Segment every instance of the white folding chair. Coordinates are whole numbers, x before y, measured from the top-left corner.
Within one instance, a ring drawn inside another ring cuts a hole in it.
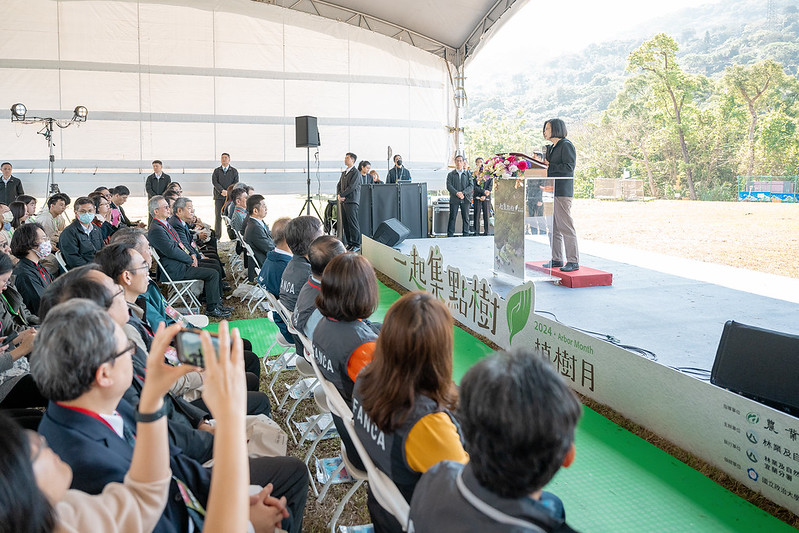
[[[174,281],[160,262],[160,257],[155,248],[151,247],[151,251],[153,258],[156,262],[161,275],[165,277],[166,281],[163,278],[160,282],[168,288],[169,294],[166,304],[177,308],[176,304],[179,300],[183,305],[187,314],[194,315],[200,314],[200,303],[192,290],[194,284],[203,284],[202,280],[194,279]]]
[[[57,262],[64,273],[68,272],[69,270],[66,264],[61,251],[60,250],[54,253]]]

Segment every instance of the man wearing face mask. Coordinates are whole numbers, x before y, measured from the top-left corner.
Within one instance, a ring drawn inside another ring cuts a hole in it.
[[[89,197],[80,197],[74,202],[75,220],[63,230],[59,238],[59,247],[68,269],[71,269],[92,262],[94,255],[104,246],[102,234],[92,223],[95,217],[95,208],[94,203]]]
[[[386,179],[386,183],[393,184],[402,181],[407,182],[411,182],[411,174],[403,165],[402,155],[396,154],[393,159],[395,166],[389,170]]]

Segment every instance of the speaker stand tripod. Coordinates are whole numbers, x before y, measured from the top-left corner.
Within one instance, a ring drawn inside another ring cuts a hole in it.
[[[304,209],[306,211],[306,215],[311,215],[309,214],[312,207],[317,216],[320,220],[324,220],[320,214],[316,206],[313,202],[311,198],[311,194],[310,190],[311,186],[310,167],[310,147],[306,147],[307,151],[307,165],[306,169],[307,179],[307,194],[305,202],[301,208],[298,216],[301,216]]]

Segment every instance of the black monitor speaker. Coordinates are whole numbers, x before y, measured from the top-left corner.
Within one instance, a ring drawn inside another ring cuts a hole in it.
[[[391,218],[381,223],[375,231],[373,238],[376,241],[391,247],[395,247],[407,238],[410,232],[409,228],[404,225],[397,218]]]
[[[729,321],[725,324],[711,373],[711,383],[774,408],[787,412],[795,416],[799,413],[799,335],[792,335]]]
[[[296,147],[315,147],[320,146],[320,142],[319,133],[317,125],[317,117],[311,116],[299,116],[295,118],[296,140]]]

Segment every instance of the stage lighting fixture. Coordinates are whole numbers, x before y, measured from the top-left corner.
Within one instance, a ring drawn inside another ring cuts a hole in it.
[[[26,106],[21,103],[16,103],[11,107],[12,121],[21,121],[25,120],[25,116],[27,112]]]
[[[74,111],[73,121],[78,122],[85,122],[87,118],[88,113],[88,109],[84,106],[77,106]]]

